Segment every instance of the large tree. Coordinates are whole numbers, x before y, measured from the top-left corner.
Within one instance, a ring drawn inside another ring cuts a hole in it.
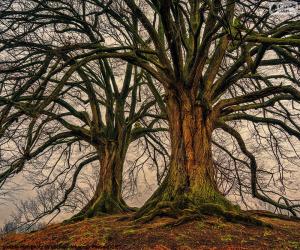
[[[170,171],[164,182],[137,214],[135,218],[142,217],[147,220],[160,213],[173,215],[188,211],[208,213],[215,208],[220,213],[238,210],[223,195],[218,189],[215,176],[216,169],[213,160],[212,146],[214,133],[220,129],[233,138],[246,158],[244,162],[250,169],[249,177],[252,196],[282,209],[286,209],[295,215],[299,206],[286,198],[276,200],[266,193],[259,182],[259,175],[263,172],[257,163],[256,157],[245,141],[242,134],[234,127],[233,121],[249,121],[253,124],[264,124],[270,131],[272,137],[284,135],[299,138],[299,126],[297,122],[299,118],[298,105],[300,96],[299,87],[299,80],[296,72],[299,67],[299,26],[298,15],[281,19],[270,15],[268,5],[261,0],[254,4],[250,1],[170,1],[141,1],[125,0],[123,1],[96,1],[106,14],[102,20],[123,35],[123,39],[118,39],[119,46],[103,45],[103,49],[115,50],[112,54],[109,50],[98,55],[102,57],[114,57],[121,58],[140,66],[150,74],[163,86],[165,93],[166,114],[169,122],[171,143],[171,156]],[[277,72],[273,72],[268,66],[277,67]],[[278,129],[282,135],[273,131]]]
[[[32,172],[32,178],[37,187],[52,185],[55,181],[62,192],[56,200],[40,216],[50,214],[62,208],[77,184],[78,177],[85,166],[98,160],[100,168],[98,180],[94,195],[75,218],[79,218],[106,213],[118,213],[132,210],[125,203],[122,197],[123,168],[127,151],[130,143],[152,133],[167,130],[158,126],[161,117],[157,113],[156,100],[151,97],[151,90],[145,85],[147,78],[144,72],[136,66],[119,60],[94,58],[94,48],[88,48],[93,42],[103,39],[101,34],[93,31],[84,26],[74,30],[62,27],[69,21],[64,18],[58,19],[42,14],[46,7],[42,2],[40,6],[30,2],[18,3],[10,0],[2,13],[0,41],[1,47],[1,86],[0,90],[1,158],[0,182],[1,186],[10,178],[25,170]],[[155,135],[151,135],[153,143],[160,148],[159,140],[155,140]],[[20,11],[10,11],[15,8]],[[67,4],[71,11],[72,7]]]

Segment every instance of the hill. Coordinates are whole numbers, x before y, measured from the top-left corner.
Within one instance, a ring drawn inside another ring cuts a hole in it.
[[[50,225],[42,230],[30,233],[14,233],[4,236],[0,240],[0,248],[8,249],[10,248],[29,249],[73,249],[128,249],[132,250],[137,249],[153,249],[157,250],[178,249],[184,250],[195,249],[300,249],[300,222],[296,221],[279,218],[269,218],[263,214],[259,216],[261,220],[272,225],[272,228],[266,227],[246,226],[239,224],[230,223],[216,217],[209,217],[204,221],[195,221],[174,227],[167,227],[162,225],[173,220],[166,218],[159,218],[150,223],[144,224],[136,224],[131,221],[125,220],[120,220],[120,215],[116,216],[112,216],[98,217],[71,224],[56,224]]]

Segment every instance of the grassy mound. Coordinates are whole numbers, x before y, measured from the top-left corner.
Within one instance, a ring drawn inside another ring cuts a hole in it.
[[[120,249],[124,250],[129,249],[154,249],[158,250],[175,249],[209,249],[213,248],[222,249],[300,249],[300,222],[281,218],[270,218],[271,216],[260,214],[257,218],[267,223],[272,225],[273,228],[257,226],[249,226],[233,223],[219,217],[213,216],[209,216],[204,219],[191,221],[181,225],[173,227],[166,227],[165,224],[171,224],[174,219],[170,218],[157,218],[146,224],[138,224],[128,220],[120,220],[121,215],[117,215],[91,218],[72,224],[57,224],[51,225],[42,230],[36,232],[23,234],[11,234],[0,237],[0,249],[18,248],[19,249],[37,248],[52,249],[66,249],[70,248],[83,249]]]

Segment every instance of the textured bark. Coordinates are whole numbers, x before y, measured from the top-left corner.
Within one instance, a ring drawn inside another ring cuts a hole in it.
[[[113,214],[131,211],[131,210],[126,204],[122,197],[122,180],[123,168],[127,147],[126,143],[122,144],[121,145],[117,142],[110,141],[103,145],[99,149],[100,175],[94,195],[85,207],[73,218],[88,217],[92,217],[97,215],[108,214]]]
[[[148,215],[156,209],[169,207],[169,215],[176,213],[180,210],[188,209],[196,207],[200,207],[205,204],[215,204],[229,210],[234,207],[218,190],[214,176],[215,174],[214,170],[211,146],[212,142],[212,134],[214,126],[215,114],[210,113],[209,109],[198,104],[189,91],[177,90],[177,92],[169,92],[167,102],[171,142],[171,160],[169,173],[164,182],[136,215],[136,219]]]

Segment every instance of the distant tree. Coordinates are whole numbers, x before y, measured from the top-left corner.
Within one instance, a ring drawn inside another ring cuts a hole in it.
[[[45,227],[46,224],[42,222],[38,222],[34,224],[30,227],[28,227],[23,223],[21,222],[21,218],[22,214],[18,213],[14,213],[16,214],[13,214],[11,219],[5,223],[3,227],[1,228],[0,229],[0,234],[14,233],[23,232],[30,232],[34,231],[39,230]]]
[[[9,222],[5,223],[5,224],[1,230],[1,234],[3,234],[13,232],[15,231],[17,226],[16,225],[14,222]]]

